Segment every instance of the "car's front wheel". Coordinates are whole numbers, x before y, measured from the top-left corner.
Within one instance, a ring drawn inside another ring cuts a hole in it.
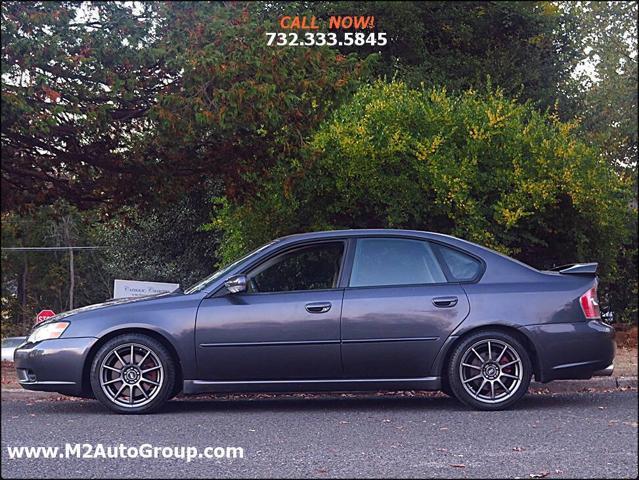
[[[448,366],[448,383],[455,396],[465,404],[477,409],[488,410],[499,410],[509,407],[519,400],[527,391],[532,375],[532,365],[527,351],[515,337],[502,331],[495,330],[479,332],[468,336],[455,348]]]
[[[170,397],[174,390],[175,374],[175,363],[165,346],[154,338],[136,333],[130,333],[117,336],[105,343],[97,352],[91,365],[91,385],[95,397],[108,408],[119,413],[149,413],[164,404]]]

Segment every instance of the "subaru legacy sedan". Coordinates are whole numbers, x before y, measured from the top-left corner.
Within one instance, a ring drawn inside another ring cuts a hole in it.
[[[442,234],[397,230],[346,230],[292,235],[272,241],[184,291],[134,299],[119,299],[62,313],[37,326],[14,354],[18,377],[23,388],[95,398],[118,413],[146,413],[155,410],[179,393],[194,394],[203,392],[441,390],[475,409],[494,410],[510,407],[526,393],[532,376],[542,383],[558,379],[583,379],[612,373],[615,346],[612,327],[601,321],[597,297],[596,263],[570,265],[551,271],[541,271],[473,243]]]

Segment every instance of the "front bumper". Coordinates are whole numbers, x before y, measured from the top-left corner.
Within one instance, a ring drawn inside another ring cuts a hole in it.
[[[588,379],[596,375],[611,375],[616,348],[613,327],[599,320],[593,320],[570,323],[554,323],[531,325],[522,328],[535,346],[537,353],[539,376],[538,381],[545,382],[558,379]]]
[[[93,337],[83,337],[81,338],[61,338],[50,340],[46,340],[36,343],[26,343],[15,350],[14,359],[18,380],[22,387],[29,390],[50,391],[57,392],[68,395],[83,395],[83,373],[88,353],[98,339]]]

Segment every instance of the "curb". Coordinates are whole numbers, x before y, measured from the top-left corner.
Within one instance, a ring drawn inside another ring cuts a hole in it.
[[[637,376],[627,376],[625,377],[597,377],[586,380],[557,380],[547,383],[531,382],[530,388],[540,390],[551,393],[566,393],[587,391],[591,389],[618,389],[637,388]]]

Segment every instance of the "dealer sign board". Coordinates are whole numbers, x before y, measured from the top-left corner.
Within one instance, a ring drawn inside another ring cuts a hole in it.
[[[179,287],[179,284],[173,283],[168,283],[144,281],[114,279],[114,293],[113,298],[121,298],[140,297],[157,294],[171,292],[175,290]]]

